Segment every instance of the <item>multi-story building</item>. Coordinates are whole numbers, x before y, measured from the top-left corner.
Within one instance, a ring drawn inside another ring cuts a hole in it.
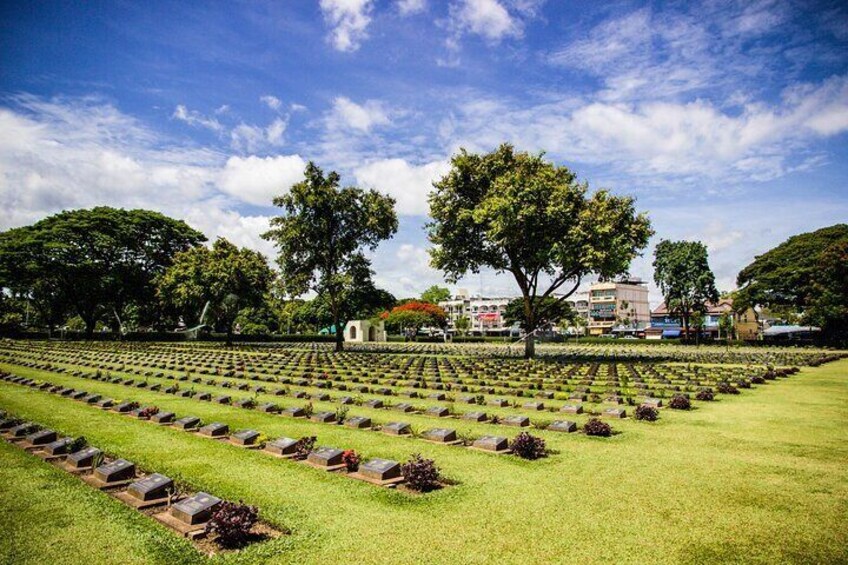
[[[589,334],[595,336],[613,333],[614,329],[624,332],[639,332],[649,325],[651,317],[648,299],[648,291],[646,283],[637,278],[630,278],[614,282],[599,282],[590,286],[588,304],[588,324]]]
[[[448,332],[455,333],[455,321],[461,317],[467,317],[470,321],[469,333],[473,335],[505,335],[518,330],[505,323],[504,318],[507,304],[514,298],[508,297],[490,297],[470,296],[466,290],[460,289],[455,296],[448,300],[440,302],[439,306],[443,308],[447,314]]]

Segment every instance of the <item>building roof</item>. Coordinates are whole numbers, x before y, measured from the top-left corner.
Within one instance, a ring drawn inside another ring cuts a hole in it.
[[[785,325],[775,325],[763,331],[763,336],[773,336],[798,333],[807,332],[816,332],[821,331],[819,327],[811,326]]]
[[[733,300],[730,298],[724,298],[715,303],[707,303],[707,309],[706,313],[710,315],[719,315],[733,310]],[[663,302],[651,312],[652,315],[661,316],[669,315],[669,312],[665,302]]]

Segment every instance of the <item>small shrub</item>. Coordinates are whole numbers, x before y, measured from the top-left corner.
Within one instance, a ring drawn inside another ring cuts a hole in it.
[[[723,394],[739,394],[739,390],[735,387],[729,383],[725,382],[720,382],[716,387],[717,391]]]
[[[413,490],[421,492],[428,492],[439,488],[440,474],[433,460],[429,459],[425,459],[419,454],[414,454],[402,467],[402,473],[406,481],[407,486]]]
[[[612,432],[610,425],[597,418],[590,418],[585,424],[583,429],[585,434],[590,436],[607,437],[611,436]]]
[[[143,409],[139,414],[139,418],[150,418],[155,415],[159,412],[159,408],[154,406]]]
[[[678,394],[673,397],[669,402],[669,408],[677,410],[689,410],[691,407],[691,403],[688,397]]]
[[[346,419],[350,409],[346,406],[342,405],[336,409],[335,414],[335,419],[339,424],[343,424]]]
[[[244,504],[224,501],[215,512],[206,527],[207,532],[217,534],[218,543],[226,547],[238,547],[244,545],[249,538],[251,530],[258,518],[258,511],[255,507]]]
[[[306,418],[310,418],[313,415],[314,411],[314,407],[311,401],[304,406],[304,413]]]
[[[658,410],[651,406],[641,405],[636,408],[634,413],[636,420],[640,420],[653,422],[657,420],[659,416]]]
[[[511,442],[510,447],[515,455],[523,459],[534,460],[548,456],[544,439],[532,435],[526,432],[521,432]]]
[[[714,395],[712,391],[708,389],[700,390],[696,395],[696,400],[703,401],[710,401],[714,400]]]
[[[481,405],[481,406],[485,404],[485,399],[484,395],[477,395],[474,397],[476,405]]]
[[[88,444],[87,440],[83,435],[74,439],[68,446],[68,453],[71,454],[76,453],[81,450],[85,448]]]
[[[301,460],[305,460],[314,448],[317,439],[316,436],[306,436],[299,438],[295,445],[295,459]]]
[[[342,460],[348,472],[354,472],[358,471],[361,462],[361,458],[359,454],[354,450],[345,450],[342,455]]]

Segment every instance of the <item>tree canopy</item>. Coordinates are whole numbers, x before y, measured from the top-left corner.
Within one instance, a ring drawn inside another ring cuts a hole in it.
[[[444,272],[448,281],[454,283],[469,272],[476,273],[484,267],[512,274],[521,291],[527,332],[533,332],[546,317],[544,298],[559,294],[557,300],[563,301],[576,291],[583,279],[592,274],[608,279],[626,273],[630,263],[646,245],[653,232],[645,215],[636,213],[634,200],[630,197],[614,196],[604,189],[589,194],[587,183],[579,183],[572,170],[544,160],[543,155],[515,151],[511,145],[505,144],[489,154],[479,155],[462,150],[451,158],[451,171],[435,183],[429,199],[432,222],[428,224],[429,239],[435,245],[431,250],[432,265]],[[534,341],[526,339],[525,356],[534,356]]]
[[[703,243],[695,241],[675,241],[663,240],[656,246],[654,263],[654,280],[663,295],[668,312],[672,315],[681,317],[685,335],[688,339],[690,327],[693,321],[701,320],[709,302],[718,302],[719,296],[715,283],[715,278],[709,266],[707,248]]]
[[[569,323],[573,315],[573,312],[568,302],[564,302],[553,296],[541,297],[536,296],[534,301],[540,302],[535,309],[540,314],[536,321],[536,327],[547,329],[564,321]],[[517,298],[512,300],[507,304],[504,316],[505,322],[510,325],[517,323],[521,329],[527,331],[527,321],[525,317],[524,298]]]
[[[734,308],[760,307],[765,311],[776,313],[793,322],[821,326],[823,341],[843,345],[848,343],[848,313],[848,291],[845,286],[845,250],[848,245],[848,224],[839,224],[794,236],[764,254],[760,255],[740,272],[737,278],[738,289]]]
[[[434,304],[448,300],[452,297],[449,288],[436,285],[432,285],[421,294],[421,301],[428,302]]]
[[[192,319],[200,314],[207,302],[216,322],[226,331],[228,344],[232,341],[233,327],[236,317],[243,308],[261,307],[275,275],[261,253],[245,248],[239,248],[223,238],[218,238],[211,249],[203,245],[175,255],[173,265],[158,278],[158,293],[161,300],[179,309]]]
[[[277,262],[281,271],[282,284],[290,296],[299,296],[311,290],[326,300],[335,326],[339,330],[360,311],[368,293],[375,289],[371,277],[370,261],[364,255],[364,250],[374,250],[380,242],[391,238],[397,230],[398,222],[394,208],[395,200],[372,190],[367,191],[356,187],[339,188],[340,177],[335,171],[326,175],[311,161],[306,167],[304,180],[292,186],[287,193],[274,198],[273,204],[282,209],[282,215],[270,219],[271,229],[262,236],[274,242],[279,252]],[[336,331],[336,350],[343,349],[343,331]]]
[[[160,315],[155,298],[154,279],[170,266],[175,255],[205,241],[205,236],[181,221],[172,219],[156,212],[98,207],[91,209],[67,211],[48,217],[30,226],[13,229],[0,234],[0,286],[8,288],[14,295],[30,299],[48,329],[57,326],[72,312],[81,317],[85,324],[87,334],[91,335],[98,320],[113,316],[120,319],[131,306],[144,323],[156,323]]]
[[[741,308],[752,306],[775,307],[790,307],[802,312],[808,308],[810,298],[815,295],[814,284],[820,276],[820,264],[823,253],[832,246],[840,242],[848,241],[848,224],[838,224],[811,232],[794,236],[764,254],[757,256],[753,262],[740,271],[737,277],[738,292],[735,304]]]
[[[442,308],[432,303],[421,301],[411,301],[395,307],[389,312],[384,314],[383,317],[389,327],[408,333],[413,337],[421,328],[426,326],[444,328],[447,323],[446,313]]]

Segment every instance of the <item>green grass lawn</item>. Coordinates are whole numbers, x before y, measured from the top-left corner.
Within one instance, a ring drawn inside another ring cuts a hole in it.
[[[374,563],[761,562],[848,562],[848,359],[757,387],[686,413],[662,411],[662,420],[654,424],[629,421],[613,424],[624,433],[608,439],[539,432],[558,453],[543,461],[530,462],[406,439],[293,420],[72,377],[15,368],[14,372],[123,398],[131,397],[175,412],[228,422],[232,429],[252,427],[271,436],[317,434],[320,444],[354,448],[367,455],[403,459],[415,450],[433,458],[458,485],[435,493],[414,497],[124,417],[24,387],[0,382],[0,407],[72,435],[85,435],[93,445],[223,498],[240,499],[260,507],[264,519],[293,533],[216,560],[251,563],[311,563],[344,561]],[[154,522],[16,448],[2,444],[0,452],[0,563],[184,563],[198,558],[191,546]],[[446,426],[511,436],[516,431],[450,421]]]

